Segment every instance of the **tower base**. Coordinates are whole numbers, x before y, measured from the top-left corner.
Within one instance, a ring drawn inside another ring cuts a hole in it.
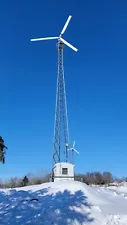
[[[58,181],[70,180],[74,180],[74,165],[70,163],[62,162],[61,163],[57,163],[55,164],[53,169],[52,180],[53,182]]]

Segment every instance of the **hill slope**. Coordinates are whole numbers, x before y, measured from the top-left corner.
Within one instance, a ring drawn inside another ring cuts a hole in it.
[[[119,194],[113,190],[109,190],[104,188],[100,188],[90,187],[86,185],[79,182],[73,181],[68,182],[61,182],[49,183],[21,188],[9,189],[4,190],[0,190],[0,225],[24,225],[28,224],[33,225],[68,225],[80,225],[78,224],[87,225],[127,225],[127,200],[125,196],[120,192]]]

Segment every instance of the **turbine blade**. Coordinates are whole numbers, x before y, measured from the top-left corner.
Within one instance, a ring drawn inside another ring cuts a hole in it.
[[[78,155],[79,153],[76,149],[73,149]]]
[[[72,17],[73,16],[69,16],[60,34],[61,36],[65,31],[66,30],[69,23]]]
[[[59,39],[65,44],[72,49],[77,52],[79,50],[76,48],[72,45],[66,41],[62,38]]]
[[[38,41],[47,40],[58,39],[58,37],[47,37],[43,38],[40,38],[30,39],[30,41]]]
[[[75,140],[73,143],[73,149],[75,146]]]

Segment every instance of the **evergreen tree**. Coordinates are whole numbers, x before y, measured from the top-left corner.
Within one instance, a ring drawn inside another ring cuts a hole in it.
[[[6,155],[5,149],[6,149],[8,148],[4,145],[4,141],[2,137],[0,135],[0,163],[1,161],[4,165],[5,161],[5,153]]]
[[[27,176],[25,176],[22,181],[23,185],[23,186],[27,186],[29,182],[29,180]]]

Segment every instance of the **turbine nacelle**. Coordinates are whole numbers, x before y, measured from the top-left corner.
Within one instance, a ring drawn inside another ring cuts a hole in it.
[[[66,30],[70,21],[72,17],[73,16],[69,16],[60,34],[58,37],[51,37],[39,38],[31,39],[31,41],[37,41],[50,40],[57,39],[59,41],[60,39],[61,42],[69,47],[75,51],[78,51],[78,49],[76,48],[68,42],[62,38],[62,36]]]

